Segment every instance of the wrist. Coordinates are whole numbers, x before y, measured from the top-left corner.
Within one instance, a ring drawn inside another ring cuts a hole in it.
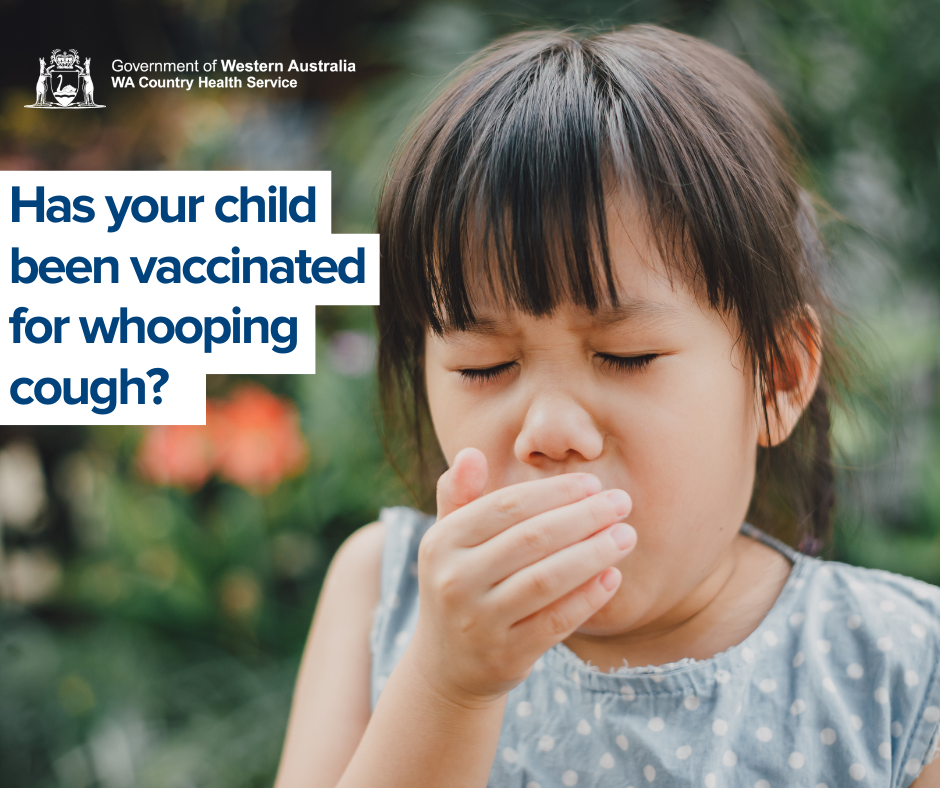
[[[482,695],[470,692],[451,681],[438,675],[431,665],[426,664],[418,655],[417,650],[409,647],[403,655],[402,660],[411,676],[413,681],[419,685],[421,691],[429,698],[430,702],[457,713],[466,712],[484,712],[504,707],[508,693],[496,693],[489,695]]]

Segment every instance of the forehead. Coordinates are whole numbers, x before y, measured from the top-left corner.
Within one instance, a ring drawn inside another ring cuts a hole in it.
[[[710,309],[702,294],[696,290],[687,260],[664,260],[661,239],[657,238],[645,214],[622,199],[609,201],[606,212],[608,249],[616,300],[611,299],[606,291],[598,290],[598,305],[593,309],[576,304],[564,282],[570,274],[563,254],[557,254],[542,263],[540,274],[548,279],[556,296],[555,308],[544,314],[533,314],[534,317],[551,317],[561,314],[576,328],[605,328],[624,323],[652,325],[673,322],[688,317],[695,308]],[[522,312],[499,275],[500,267],[484,257],[486,253],[478,249],[476,253],[468,255],[467,278],[467,296],[472,306],[475,320],[463,329],[480,334],[506,333]],[[445,319],[444,335],[457,333],[457,329]],[[595,250],[594,263],[599,266],[600,255]],[[475,259],[483,264],[472,265]]]

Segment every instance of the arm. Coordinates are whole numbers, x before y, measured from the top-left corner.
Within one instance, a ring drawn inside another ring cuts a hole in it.
[[[337,788],[411,788],[415,786],[447,786],[451,788],[485,788],[496,752],[506,703],[506,694],[491,704],[465,705],[450,699],[440,692],[427,680],[409,648],[405,653],[386,683],[360,745]]]
[[[385,529],[380,522],[359,529],[346,540],[334,556],[324,581],[300,668],[275,788],[333,788],[338,782],[361,739],[370,716],[370,659],[368,638],[373,611],[380,597],[380,568]]]
[[[380,564],[385,530],[380,522],[359,529],[338,549],[326,577],[299,672],[290,719],[275,788],[368,788],[446,784],[455,788],[484,788],[491,769],[501,727],[505,701],[469,708],[446,699],[429,684],[407,650],[390,677],[370,720],[370,659],[368,637],[374,609],[379,600]]]

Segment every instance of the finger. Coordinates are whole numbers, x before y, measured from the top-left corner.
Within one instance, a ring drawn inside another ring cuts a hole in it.
[[[584,540],[558,551],[510,576],[487,592],[488,601],[508,625],[512,624],[550,605],[607,567],[623,559],[636,545],[636,533],[632,527],[624,523],[618,523]]]
[[[522,569],[568,546],[584,540],[627,516],[632,508],[632,501],[624,490],[609,490],[545,512],[510,527],[479,546],[466,556],[473,566],[469,569],[488,589]]]
[[[454,545],[462,547],[470,547],[482,544],[517,523],[545,512],[583,499],[600,491],[602,487],[600,480],[591,473],[571,473],[510,485],[482,496],[462,507],[449,533]]]
[[[466,447],[458,452],[451,467],[440,477],[437,487],[437,515],[439,520],[461,507],[466,505],[480,496],[485,488],[488,475],[488,467],[486,457],[480,450],[470,447]]]
[[[566,638],[599,610],[604,607],[616,593],[622,582],[622,573],[615,567],[608,567],[550,605],[518,622],[509,629],[513,638],[519,642],[533,645],[538,644],[537,648],[543,649],[542,653]]]

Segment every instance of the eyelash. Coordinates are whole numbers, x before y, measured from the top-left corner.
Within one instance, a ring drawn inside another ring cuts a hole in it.
[[[462,377],[472,382],[481,383],[492,381],[507,372],[514,366],[516,362],[507,362],[507,363],[488,368],[474,369],[462,369],[458,370]]]
[[[648,366],[660,354],[647,354],[636,356],[619,356],[600,354],[601,363],[617,371],[638,371]],[[458,370],[461,376],[470,381],[481,383],[489,382],[501,376],[512,368],[517,362],[508,362],[494,367],[475,369],[464,369]]]
[[[619,371],[638,371],[648,366],[660,354],[647,354],[636,356],[628,356],[624,357],[604,354],[600,354],[601,362],[609,367]]]

